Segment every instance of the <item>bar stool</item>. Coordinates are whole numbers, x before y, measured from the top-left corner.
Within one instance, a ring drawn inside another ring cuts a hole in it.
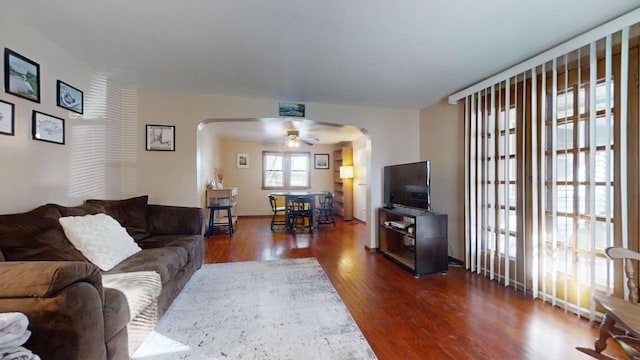
[[[209,216],[209,220],[208,229],[205,236],[211,236],[213,232],[214,228],[223,227],[227,227],[228,229],[229,236],[233,236],[234,230],[233,224],[232,207],[231,205],[221,205],[217,206],[210,206],[208,207],[210,211]],[[216,211],[226,211],[227,215],[226,217],[227,221],[226,223],[216,223]]]

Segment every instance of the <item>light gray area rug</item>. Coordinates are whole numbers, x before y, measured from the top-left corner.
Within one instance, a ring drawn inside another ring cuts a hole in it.
[[[133,359],[354,359],[376,359],[375,355],[331,283],[315,258],[246,262],[204,265],[191,279],[156,326],[155,330],[135,353]]]

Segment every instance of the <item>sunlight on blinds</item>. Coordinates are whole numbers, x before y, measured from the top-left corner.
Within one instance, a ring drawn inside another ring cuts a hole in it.
[[[122,196],[137,195],[137,157],[138,159],[137,146],[137,114],[138,110],[137,105],[138,101],[137,90],[127,89],[121,90],[121,122],[120,126],[121,130],[121,144],[119,157],[121,170],[121,187],[120,191]]]
[[[640,184],[637,165],[640,161],[640,151],[630,151],[629,141],[635,137],[628,129],[640,129],[637,111],[628,103],[632,100],[637,108],[637,100],[629,97],[630,88],[637,94],[640,32],[640,12],[632,12],[636,22],[605,34],[599,29],[588,34],[597,34],[596,38],[579,37],[583,43],[572,42],[576,47],[539,63],[524,62],[530,67],[509,75],[483,88],[474,85],[464,96],[465,148],[465,227],[465,264],[468,269],[575,313],[594,319],[597,314],[592,298],[595,293],[622,292],[621,274],[606,257],[604,249],[612,245],[628,247],[630,226],[629,211],[639,212],[637,205],[628,203],[630,178]],[[630,22],[629,13],[621,19],[602,26],[608,29],[617,24]],[[631,60],[635,66],[634,71],[630,71]]]
[[[94,123],[87,123],[70,127],[69,140],[69,144],[71,152],[70,161],[69,192],[69,197],[99,197],[104,196],[105,190],[105,185],[106,170],[104,166],[106,158],[104,149],[105,147],[105,125]]]
[[[137,189],[137,172],[136,168],[137,156],[137,92],[133,90],[125,90],[109,80],[106,75],[94,74],[89,89],[85,91],[85,102],[84,113],[79,119],[72,119],[75,123],[70,127],[68,143],[71,149],[71,158],[69,172],[69,196],[82,199],[91,198],[119,198],[134,194]]]

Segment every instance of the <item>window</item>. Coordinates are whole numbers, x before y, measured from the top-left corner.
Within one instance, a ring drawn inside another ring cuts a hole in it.
[[[544,246],[547,253],[556,254],[556,258],[545,257],[544,269],[546,273],[559,279],[567,278],[584,286],[590,284],[590,267],[595,268],[595,285],[606,286],[606,258],[604,248],[613,245],[615,217],[613,192],[616,185],[614,177],[614,122],[615,112],[614,101],[615,79],[609,80],[610,90],[606,91],[607,80],[601,79],[596,82],[592,100],[589,81],[584,79],[579,88],[576,79],[565,88],[558,88],[555,102],[557,111],[554,119],[551,112],[545,121],[544,130],[546,147],[544,163],[546,167],[545,195],[546,237]],[[546,107],[551,108],[554,103],[549,96]],[[596,114],[589,113],[592,104]],[[593,252],[593,263],[587,258]],[[596,236],[595,241],[591,241],[592,235]],[[565,74],[560,71],[559,78]]]
[[[549,60],[468,95],[465,100],[466,156],[466,264],[472,270],[555,304],[563,304],[566,309],[595,318],[597,310],[592,300],[594,294],[611,293],[624,297],[624,278],[623,269],[607,259],[604,249],[610,246],[638,248],[637,235],[640,231],[640,207],[637,196],[640,185],[640,142],[637,135],[640,127],[638,78],[640,46],[625,35],[627,31],[598,40],[564,55]]]
[[[262,183],[264,189],[306,189],[310,188],[310,153],[306,152],[275,152],[265,151],[263,154],[263,179]]]

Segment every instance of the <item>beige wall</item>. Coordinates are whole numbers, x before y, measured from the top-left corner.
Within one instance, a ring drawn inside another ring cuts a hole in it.
[[[432,168],[432,204],[435,212],[448,214],[448,232],[450,251],[452,256],[458,259],[464,260],[464,120],[462,110],[459,106],[450,104],[444,99],[439,102],[420,111],[420,131],[421,135],[420,152],[420,157],[425,160],[430,160]]]
[[[42,101],[38,104],[1,92],[0,99],[16,104],[15,136],[0,136],[0,161],[3,165],[0,180],[0,213],[24,211],[48,202],[55,202],[65,205],[77,205],[87,198],[117,198],[139,194],[149,194],[151,203],[199,206],[203,204],[204,183],[220,160],[198,153],[198,125],[208,119],[276,117],[278,100],[163,92],[150,90],[122,90],[75,57],[38,34],[11,19],[0,18],[0,46],[12,49],[40,64]],[[382,205],[382,166],[420,160],[419,110],[361,107],[307,103],[307,118],[326,123],[356,126],[367,130],[368,173],[367,178],[367,209],[374,209]],[[66,119],[66,146],[31,140],[31,113],[33,109]],[[145,151],[145,124],[176,125],[176,152]],[[80,116],[55,106],[55,86],[57,78],[85,91],[85,114]],[[377,246],[376,235],[371,226],[375,221],[375,210],[367,213],[367,231],[372,248]],[[224,153],[219,142],[213,140],[207,147]]]
[[[222,148],[222,143],[216,134],[212,130],[211,128],[204,125],[202,125],[197,128],[197,140],[198,144],[197,151],[197,158],[196,165],[198,170],[198,188],[205,188],[214,179],[216,168],[222,168],[221,162],[222,158],[221,154]],[[200,201],[204,204],[205,199],[204,192]]]
[[[260,143],[233,141],[222,141],[222,154],[223,159],[221,163],[224,170],[225,177],[224,182],[225,187],[238,187],[239,191],[237,212],[241,216],[271,215],[271,210],[267,196],[273,190],[262,190],[262,151],[292,151],[285,146],[265,145]],[[312,164],[311,173],[311,191],[333,191],[332,170],[314,169]],[[314,153],[322,153],[326,154],[331,152],[332,146],[317,144],[313,146],[301,145],[295,152],[309,152],[312,163]],[[249,168],[236,168],[236,156],[237,152],[249,154]]]
[[[353,152],[354,179],[353,180],[353,217],[361,221],[366,222],[367,220],[367,214],[371,212],[366,208],[367,170],[367,142],[364,136],[352,142]],[[360,159],[357,155],[361,154]]]
[[[151,202],[195,206],[202,206],[202,193],[204,189],[198,183],[196,158],[197,148],[197,132],[198,124],[209,119],[227,119],[271,117],[276,116],[278,100],[269,100],[166,92],[147,90],[138,90],[138,142],[144,144],[144,124],[157,124],[176,125],[176,152],[141,152],[138,165],[138,183],[140,192],[149,194]],[[335,105],[307,103],[307,118],[321,122],[355,126],[366,129],[370,138],[370,171],[367,182],[368,194],[367,205],[369,209],[376,208],[382,205],[382,166],[391,164],[419,160],[419,110],[356,107]],[[377,246],[375,234],[370,225],[375,222],[375,211],[368,213],[367,229],[371,246]]]
[[[118,104],[122,92],[99,74],[67,52],[13,19],[0,17],[0,49],[8,48],[40,64],[41,102],[36,103],[0,91],[0,99],[15,104],[15,136],[0,135],[0,213],[21,212],[49,202],[59,203],[65,205],[77,205],[87,198],[119,197],[133,194],[137,188],[134,175],[130,170],[135,167],[136,146],[129,143],[126,136],[132,135],[135,142],[135,119],[128,124],[132,120],[120,112],[125,108]],[[66,145],[31,140],[31,117],[34,110],[65,119]],[[84,91],[84,115],[77,114],[56,106],[56,83],[58,79]],[[3,68],[4,57],[0,57]],[[114,116],[115,112],[124,116]]]

